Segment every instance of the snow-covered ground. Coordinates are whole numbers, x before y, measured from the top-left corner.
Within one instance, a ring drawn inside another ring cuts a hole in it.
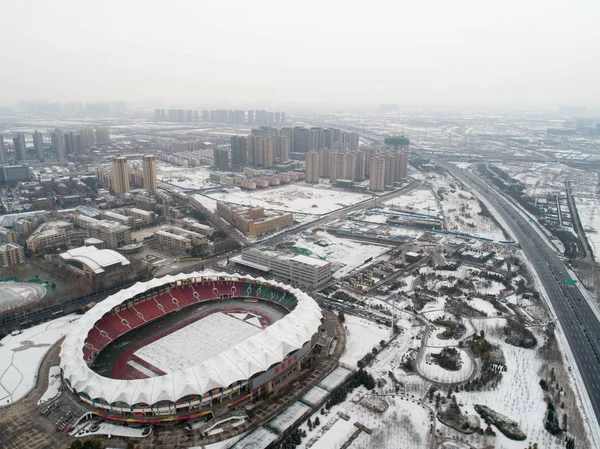
[[[507,173],[512,177],[525,185],[525,189],[524,193],[530,197],[543,196],[550,193],[564,192],[565,188],[565,182],[572,169],[562,164],[526,163],[520,163],[519,165],[507,164],[496,164],[499,168]]]
[[[349,365],[355,367],[358,360],[360,359],[375,347],[379,347],[380,340],[388,340],[390,336],[390,329],[368,320],[348,314],[345,314],[345,324],[347,336],[346,348],[340,360],[341,362]]]
[[[51,346],[63,337],[72,327],[72,322],[78,319],[78,315],[68,315],[33,327],[25,330],[20,334],[15,336],[9,335],[0,341],[0,407],[8,405],[24,397],[36,384],[39,367],[44,357],[48,352]]]
[[[325,449],[340,448],[357,429],[354,425],[355,421],[374,431],[371,435],[361,431],[359,436],[350,447],[369,449],[424,449],[428,447],[428,430],[432,421],[429,415],[429,409],[407,396],[398,396],[394,397],[390,395],[374,396],[363,387],[359,387],[350,394],[345,402],[331,408],[326,415],[322,415],[317,411],[311,418],[312,423],[318,417],[320,422],[320,426],[314,426],[311,431],[306,422],[299,429],[306,431],[307,435],[297,447],[301,449]],[[382,404],[388,409],[381,413],[368,408],[372,404]],[[337,412],[349,415],[349,420],[344,420]]]
[[[372,198],[371,194],[365,194],[339,190],[315,188],[302,184],[289,184],[278,187],[252,191],[248,191],[235,187],[229,187],[223,191],[208,193],[207,195],[215,200],[224,201],[246,206],[261,207],[265,209],[309,214],[314,215],[325,214]]]
[[[575,197],[575,202],[582,226],[584,230],[589,243],[592,248],[596,262],[600,262],[600,199],[590,198]]]
[[[207,166],[202,166],[190,168],[176,166],[159,161],[157,165],[157,180],[160,182],[164,182],[186,189],[201,189],[219,186],[220,182],[212,181],[210,179],[211,169]]]
[[[540,371],[544,363],[536,354],[537,349],[523,349],[504,343],[502,336],[495,328],[504,323],[504,318],[496,319],[473,319],[474,323],[479,329],[483,329],[488,340],[502,349],[508,368],[497,388],[480,392],[469,392],[463,391],[456,393],[457,402],[464,404],[463,410],[471,414],[476,414],[473,404],[484,404],[496,411],[508,416],[519,423],[520,428],[527,434],[527,441],[537,442],[539,448],[550,449],[556,449],[564,447],[564,438],[553,438],[544,428],[543,422],[547,406],[544,400],[544,392],[539,384],[540,378]],[[524,447],[523,442],[510,440],[500,432],[496,430],[495,445],[496,449],[520,449]],[[448,435],[459,435],[447,427],[439,427]]]
[[[7,282],[0,282],[0,312],[4,312],[36,302],[42,299],[46,292],[46,288],[43,284],[24,282],[5,281]]]
[[[480,215],[481,209],[480,202],[474,194],[462,187],[461,183],[449,175],[445,174],[431,173],[427,175],[427,179],[431,184],[432,188],[441,204],[446,224],[446,230],[468,234],[497,241],[504,241],[506,238],[501,228],[490,218],[486,216]]]
[[[261,331],[261,328],[250,324],[242,320],[223,313],[214,313],[151,343],[136,351],[135,355],[166,373],[182,370],[206,360],[229,349]]]
[[[196,200],[210,211],[212,212],[216,212],[217,202],[217,200],[201,194],[196,194],[192,196]]]
[[[315,231],[310,236],[302,234],[293,238],[296,247],[305,249],[309,251],[313,257],[319,257],[333,263],[335,272],[333,277],[342,278],[357,267],[363,264],[366,259],[373,258],[372,263],[377,260],[383,260],[378,257],[390,250],[391,247],[372,243],[340,238],[325,232],[319,231]]]
[[[384,202],[386,206],[386,210],[400,212],[410,213],[433,216],[441,216],[442,212],[439,209],[438,203],[435,197],[429,188],[424,187]]]
[[[490,302],[486,301],[483,299],[475,297],[472,297],[468,302],[469,305],[485,313],[490,317],[497,316],[498,312],[493,306]]]

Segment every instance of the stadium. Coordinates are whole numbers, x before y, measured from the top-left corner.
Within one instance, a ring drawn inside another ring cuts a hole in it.
[[[214,407],[228,408],[279,388],[283,388],[311,355],[319,337],[323,317],[319,306],[310,296],[298,289],[278,282],[247,276],[213,272],[204,272],[164,277],[137,284],[109,297],[93,307],[83,315],[74,331],[66,336],[60,352],[60,365],[64,384],[93,414],[117,421],[169,421],[190,419],[213,413]]]

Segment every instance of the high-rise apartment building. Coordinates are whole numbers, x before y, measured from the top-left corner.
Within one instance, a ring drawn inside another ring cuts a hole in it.
[[[22,161],[26,159],[26,150],[25,137],[23,132],[18,132],[15,138],[13,138],[13,142],[16,158],[18,161]]]
[[[324,178],[328,178],[329,176],[330,151],[328,148],[321,148],[319,151],[319,163],[320,167],[319,176]]]
[[[240,167],[248,163],[248,140],[246,137],[236,136],[232,136],[231,139],[231,163],[233,167]]]
[[[120,195],[121,194],[127,193],[130,191],[129,172],[129,168],[127,158],[121,156],[117,156],[113,158],[112,165],[112,188],[115,193]]]
[[[44,161],[44,156],[43,137],[42,133],[35,130],[33,134],[33,138],[34,148],[37,156],[40,161]]]
[[[214,148],[213,153],[213,165],[216,169],[225,171],[229,169],[229,158],[227,149],[223,148]]]
[[[57,161],[61,162],[65,160],[65,146],[63,133],[60,129],[56,129],[51,135],[52,149],[56,156]]]
[[[79,142],[77,140],[76,135],[72,130],[64,135],[65,147],[66,152],[67,154],[78,155],[79,153],[79,148],[78,144]]]
[[[400,165],[398,173],[398,182],[402,182],[406,179],[408,170],[408,152],[402,151],[404,152],[400,152]]]
[[[4,137],[1,133],[0,136],[0,164],[4,164],[7,163],[7,158],[5,150],[4,139]]]
[[[359,182],[364,181],[367,173],[366,170],[366,159],[367,153],[363,150],[359,150],[355,152],[356,158],[356,168],[355,173],[354,180]]]
[[[290,138],[284,135],[278,138],[279,140],[279,147],[280,151],[279,156],[279,161],[282,162],[288,162],[290,159]]]
[[[264,145],[263,168],[269,168],[273,167],[274,163],[274,140],[277,137],[268,137],[264,139]]]
[[[156,160],[155,155],[144,155],[142,159],[143,171],[143,185],[146,190],[153,192],[157,190]]]
[[[80,145],[79,147],[80,151],[89,149],[96,144],[95,132],[93,128],[88,127],[83,129],[79,131],[80,136]]]
[[[316,151],[311,151],[306,154],[306,175],[305,179],[307,183],[319,183],[320,162],[319,157],[319,153]]]
[[[383,157],[376,156],[371,159],[370,164],[369,190],[376,192],[384,191],[384,186],[386,167],[386,159],[387,158]]]
[[[107,127],[96,127],[95,130],[96,139],[96,143],[99,145],[104,145],[110,143],[110,129]]]

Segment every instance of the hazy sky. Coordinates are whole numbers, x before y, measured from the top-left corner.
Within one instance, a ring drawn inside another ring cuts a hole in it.
[[[0,30],[0,102],[30,99],[97,101],[109,100],[144,101],[162,100],[164,105],[233,106],[280,104],[323,105],[365,105],[385,102],[412,105],[513,105],[600,104],[600,1],[504,0],[385,1],[381,0],[349,1],[325,0],[317,1],[135,0],[69,1],[3,0]]]

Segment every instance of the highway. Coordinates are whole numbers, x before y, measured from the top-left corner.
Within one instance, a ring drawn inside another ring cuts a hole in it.
[[[469,172],[450,164],[438,162],[459,180],[475,189],[500,215],[510,228],[537,274],[555,311],[582,378],[597,421],[590,423],[591,428],[597,427],[600,420],[600,322],[584,296],[576,285],[566,282],[571,276],[557,254],[510,202],[505,199],[494,187],[486,184],[483,180]]]

